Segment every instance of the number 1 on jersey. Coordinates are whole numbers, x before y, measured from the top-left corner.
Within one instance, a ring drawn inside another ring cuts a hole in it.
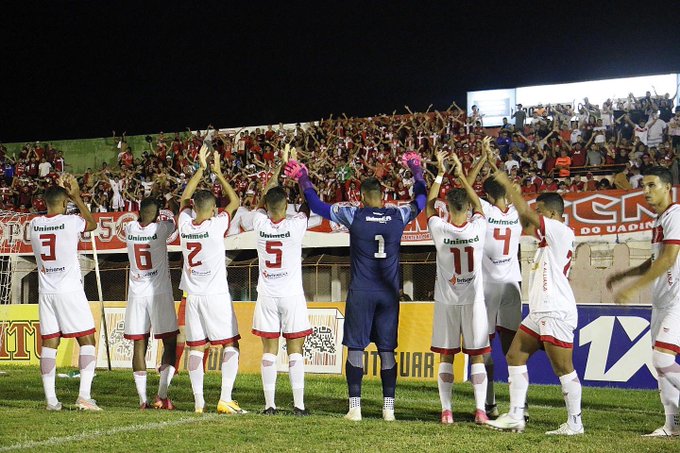
[[[378,243],[378,251],[374,254],[374,258],[384,259],[388,256],[385,252],[385,241],[383,236],[381,235],[375,235],[374,238]]]

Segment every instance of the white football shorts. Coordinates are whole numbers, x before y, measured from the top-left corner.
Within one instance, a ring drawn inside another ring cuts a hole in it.
[[[149,337],[150,331],[153,326],[154,336],[157,340],[176,336],[179,332],[176,312],[173,298],[171,293],[165,293],[152,296],[130,296],[126,309],[125,316],[125,323],[124,338],[131,340],[141,340]]]
[[[186,299],[186,326],[185,330],[186,344],[190,346],[201,346],[209,342],[214,345],[231,343],[239,339],[238,325],[231,298],[229,293],[208,295],[188,295]]]
[[[264,338],[277,338],[282,334],[285,339],[294,339],[304,337],[312,333],[311,325],[309,321],[307,306],[304,294],[296,296],[282,297],[258,296],[254,312],[252,331],[253,334]]]
[[[435,302],[433,325],[432,343],[431,350],[438,353],[450,355],[462,351],[469,355],[478,355],[490,353],[488,330],[488,322],[485,305],[481,302],[465,305],[448,305]],[[463,339],[461,344],[461,334]]]
[[[492,338],[498,330],[504,330],[513,332],[517,331],[522,320],[521,307],[521,294],[518,282],[495,282],[485,281],[484,286],[484,294],[487,313],[488,318],[489,334]]]
[[[668,307],[670,308],[660,309],[653,308],[651,318],[651,329],[653,346],[658,347],[680,353],[680,307]]]
[[[60,337],[69,338],[75,338],[94,334],[95,330],[94,319],[88,301],[82,288],[73,292],[58,294],[39,294],[39,313],[41,337],[47,339]]]
[[[557,312],[530,313],[522,322],[520,326],[521,330],[534,337],[540,341],[550,343],[554,345],[566,348],[573,348],[574,331],[577,327],[578,316],[576,311],[569,313]]]

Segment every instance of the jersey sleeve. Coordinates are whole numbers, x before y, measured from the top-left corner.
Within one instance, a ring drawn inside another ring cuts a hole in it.
[[[665,244],[680,245],[680,208],[676,207],[674,210],[667,215],[663,222],[663,235],[664,237],[662,242]]]
[[[124,224],[123,228],[124,234],[123,242],[127,243],[127,238],[129,234],[129,229],[133,222],[129,222],[125,224]]]
[[[432,236],[433,240],[440,236],[442,229],[445,224],[444,220],[437,215],[431,215],[428,220],[428,228]]]
[[[189,208],[183,208],[178,215],[177,226],[180,227],[186,223],[191,221],[192,220],[194,216],[194,211]]]
[[[268,219],[267,215],[264,210],[260,209],[255,210],[250,213],[245,216],[250,218],[245,220],[244,224],[249,223],[252,225],[252,229],[260,229],[262,226]]]
[[[487,221],[485,215],[480,212],[474,212],[470,220],[470,222],[475,228],[478,233],[483,237],[486,230],[487,225]]]
[[[408,224],[410,222],[416,218],[418,214],[418,209],[414,202],[405,205],[398,208],[404,225]]]
[[[167,240],[173,233],[175,229],[175,223],[170,220],[159,221],[159,225],[161,228],[161,235],[167,242]]]
[[[72,221],[74,224],[76,232],[77,231],[80,233],[84,233],[87,226],[87,223],[84,218],[78,215],[74,215]]]
[[[536,234],[539,240],[546,242],[549,246],[556,243],[561,240],[564,240],[563,224],[556,220],[543,217],[545,216],[540,216],[540,227],[536,229]]]
[[[485,217],[489,217],[491,212],[492,206],[489,202],[481,198],[480,197],[480,201],[482,208],[483,213]]]
[[[339,204],[333,204],[330,211],[331,215],[330,216],[332,221],[342,225],[349,228],[353,222],[357,209],[357,207],[353,206],[343,206]]]
[[[224,231],[223,232],[226,237],[231,221],[231,217],[228,212],[222,210],[218,215],[214,217],[217,226],[219,224],[219,229]]]

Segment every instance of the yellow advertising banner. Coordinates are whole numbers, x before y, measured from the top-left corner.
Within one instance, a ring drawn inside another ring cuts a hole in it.
[[[399,344],[396,353],[399,379],[417,379],[436,380],[439,360],[436,354],[430,351],[430,343],[434,305],[430,302],[407,302],[400,307]],[[308,302],[313,332],[307,339],[304,349],[307,371],[313,373],[344,374],[345,349],[341,345],[345,306],[345,302]],[[38,318],[38,305],[12,305],[5,307],[6,313],[0,347],[0,363],[23,364],[38,364],[40,355],[40,324]],[[233,302],[241,334],[239,372],[259,374],[262,351],[261,340],[250,332],[255,304],[251,302]],[[105,306],[109,336],[109,344],[113,367],[129,369],[131,365],[132,343],[122,337],[125,302],[106,302]],[[91,308],[97,328],[98,368],[106,367],[107,363],[101,318],[101,304],[93,301]],[[58,355],[57,366],[77,366],[78,350],[74,339],[62,339]],[[372,344],[365,353],[364,368],[367,377],[380,377],[380,360],[376,349]],[[162,351],[162,341],[152,342],[147,357],[147,365],[152,368],[159,364]],[[467,356],[458,353],[454,365],[456,380],[461,382],[467,378]],[[207,370],[219,371],[221,363],[220,348],[211,348],[206,365]],[[278,371],[287,371],[287,358],[282,340],[278,360]],[[180,362],[180,370],[186,367],[186,350]]]

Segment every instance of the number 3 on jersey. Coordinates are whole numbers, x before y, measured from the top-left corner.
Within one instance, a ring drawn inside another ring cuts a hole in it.
[[[41,259],[44,261],[52,261],[56,260],[55,250],[56,246],[56,234],[41,234],[39,237],[41,241],[41,247],[49,249],[48,253],[44,253],[40,255]]]

